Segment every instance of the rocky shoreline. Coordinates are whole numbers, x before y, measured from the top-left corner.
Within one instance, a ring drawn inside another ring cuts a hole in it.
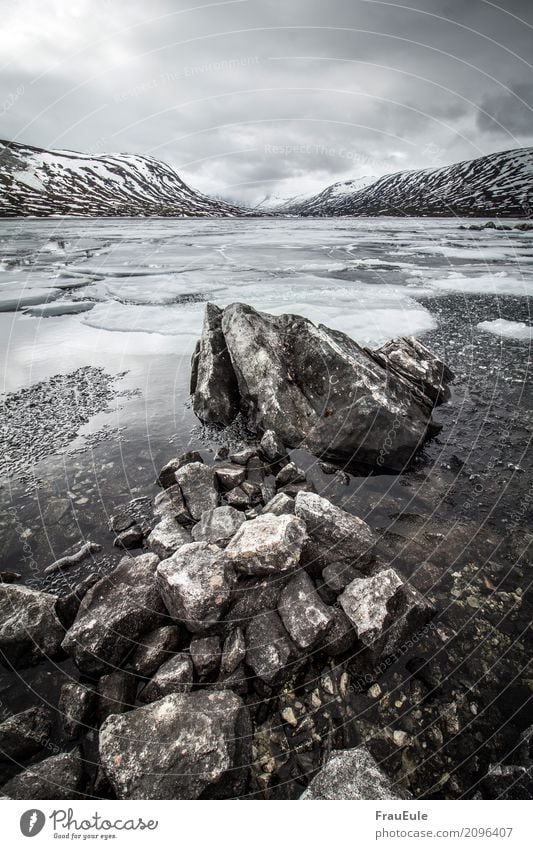
[[[0,724],[0,748],[6,780],[1,791],[8,798],[327,798],[488,797],[504,795],[531,798],[532,731],[525,727],[510,763],[500,763],[491,749],[481,758],[476,734],[469,735],[469,768],[455,774],[454,761],[465,756],[463,729],[483,708],[475,691],[447,681],[446,663],[460,667],[459,652],[469,661],[471,644],[486,640],[492,626],[485,611],[466,621],[477,603],[476,574],[462,587],[462,573],[444,590],[462,625],[455,633],[437,607],[437,589],[447,569],[424,559],[424,539],[413,526],[398,547],[390,536],[378,534],[365,520],[318,493],[277,430],[266,427],[272,374],[285,385],[288,376],[268,363],[253,393],[242,369],[227,399],[257,425],[261,436],[232,450],[222,448],[211,463],[198,451],[172,458],[160,472],[151,522],[142,521],[132,508],[115,513],[109,526],[116,546],[129,551],[108,575],[92,574],[68,596],[59,597],[14,583],[0,585],[0,649],[9,668],[27,669],[49,658],[59,663],[69,658],[76,673],[62,685],[57,705],[62,728],[54,734],[54,710],[35,704]],[[445,397],[449,372],[423,347],[401,340],[376,354],[349,346],[349,357],[387,372],[379,400],[386,408],[398,387],[411,380],[419,409],[428,417],[436,400]],[[202,386],[204,411],[208,400],[220,410],[221,395],[204,388],[221,386],[221,360],[227,379],[229,362],[221,339],[222,314],[210,308],[194,364],[193,402]],[[496,617],[520,606],[520,593],[497,586],[488,566],[483,577],[494,590]],[[490,645],[484,646],[483,663],[489,671],[503,649],[512,668],[514,645],[504,647],[493,628]],[[345,360],[346,354],[325,328],[320,341]],[[323,472],[341,480],[346,471],[318,459]],[[389,446],[391,456],[404,456],[405,442],[396,440],[397,428]],[[291,402],[310,394],[300,380]],[[58,751],[46,758],[49,741],[58,738]],[[285,364],[295,349],[284,341]],[[244,361],[230,350],[232,368]],[[455,530],[457,545],[470,528]],[[311,328],[297,324],[297,337]]]

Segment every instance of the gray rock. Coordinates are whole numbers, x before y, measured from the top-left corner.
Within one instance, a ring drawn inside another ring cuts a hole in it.
[[[198,676],[202,678],[214,672],[220,666],[221,652],[220,638],[215,635],[213,636],[196,638],[191,641],[190,648],[190,653],[195,670]]]
[[[180,524],[185,525],[192,523],[192,518],[185,504],[179,484],[175,483],[165,489],[156,496],[154,500],[153,511],[154,515],[162,518],[170,516],[176,519]]]
[[[191,535],[173,516],[165,516],[161,520],[153,529],[146,539],[145,545],[148,549],[156,554],[159,558],[164,559],[172,555],[182,545],[191,541]]]
[[[281,515],[293,515],[295,508],[295,500],[286,494],[284,493],[277,493],[272,499],[267,502],[261,512],[264,514],[269,513],[280,516]]]
[[[192,689],[193,681],[193,667],[191,656],[185,653],[179,653],[164,662],[144,688],[140,694],[139,701],[143,703],[153,702],[173,693],[186,693]]]
[[[276,494],[276,490],[275,479],[273,476],[269,476],[260,484],[261,492],[261,500],[265,505],[269,502],[274,498]]]
[[[254,578],[241,578],[236,587],[234,595],[234,600],[225,618],[228,623],[245,628],[257,614],[264,612],[277,609],[281,592],[290,578],[290,574],[276,575],[262,579]]]
[[[223,647],[221,665],[221,672],[230,674],[233,673],[246,657],[246,646],[243,632],[239,626],[229,633],[224,643]]]
[[[204,512],[198,524],[193,527],[192,532],[192,539],[195,541],[203,541],[221,546],[225,545],[234,535],[239,528],[246,520],[241,512],[230,506],[220,506],[212,510]]]
[[[279,488],[286,486],[288,484],[292,484],[304,482],[306,478],[305,472],[301,469],[293,462],[289,462],[276,474],[276,486]]]
[[[56,799],[65,800],[77,798],[82,784],[83,772],[83,766],[77,748],[71,752],[58,754],[25,768],[23,772],[15,776],[2,787],[1,792],[12,799],[20,799],[39,800]]]
[[[265,467],[261,459],[256,455],[251,457],[246,466],[246,476],[247,480],[261,487],[265,479],[266,475]]]
[[[19,573],[14,571],[7,570],[0,571],[0,583],[13,583],[19,581],[23,576]]]
[[[19,665],[36,663],[44,657],[54,657],[60,652],[65,630],[55,611],[57,596],[39,591],[25,586],[0,584],[0,650],[10,664]]]
[[[312,481],[304,481],[300,482],[292,482],[280,487],[278,491],[283,493],[295,499],[299,492],[308,492],[315,493],[316,489]]]
[[[245,445],[230,453],[229,458],[231,462],[239,465],[246,466],[250,459],[257,454],[257,446],[249,446]]]
[[[336,607],[332,607],[332,622],[323,642],[322,648],[329,656],[334,657],[350,652],[355,648],[357,641],[357,635],[350,621],[342,609]]]
[[[135,523],[118,534],[115,538],[113,544],[117,547],[129,550],[138,547],[142,544],[145,534],[142,527],[139,524]]]
[[[248,481],[244,481],[241,485],[227,492],[225,496],[227,504],[237,509],[246,510],[260,503],[262,495],[261,490],[259,486]]]
[[[216,546],[203,542],[194,542],[181,547],[172,557],[162,561],[157,570],[157,586],[171,615],[186,626],[188,630],[194,633],[205,631],[217,623],[229,604],[235,579],[233,571],[222,550]]]
[[[298,564],[306,534],[305,523],[294,516],[285,515],[275,516],[269,512],[242,525],[227,546],[225,552],[228,559],[239,573],[258,576],[281,573],[294,569]]]
[[[87,577],[74,587],[72,591],[64,596],[60,596],[57,600],[55,608],[58,617],[66,632],[70,628],[74,621],[82,601],[88,590],[96,583],[99,578],[98,573],[90,573]]]
[[[198,452],[192,451],[194,452],[188,452],[169,461],[161,470],[158,477],[157,482],[162,488],[168,488],[176,484],[175,474],[177,470],[188,463],[197,462],[202,463],[203,461],[201,456]]]
[[[295,513],[305,521],[309,535],[321,555],[331,562],[336,561],[347,562],[360,568],[370,565],[374,558],[375,537],[367,523],[337,507],[328,500],[313,493],[299,492],[296,497]]]
[[[319,597],[311,580],[304,571],[299,571],[289,582],[281,593],[278,612],[288,633],[297,646],[305,650],[309,650],[318,644],[326,633],[333,621],[331,608],[327,607]]]
[[[373,358],[391,373],[412,384],[418,388],[422,394],[434,404],[438,404],[450,397],[448,385],[454,377],[453,372],[416,338],[412,336],[393,339],[371,352]]]
[[[338,594],[343,591],[348,584],[355,579],[361,576],[356,569],[349,564],[341,562],[332,562],[322,570],[322,577],[325,585],[335,593]]]
[[[241,699],[228,689],[217,692],[198,691],[184,694],[171,694],[158,701],[120,716],[110,716],[100,731],[100,757],[102,765],[119,799],[195,799],[208,789],[211,798],[226,798],[236,796],[244,790],[248,775],[248,765],[252,760],[249,714]]]
[[[198,353],[193,393],[193,409],[198,418],[206,424],[227,425],[235,418],[239,410],[239,397],[236,377],[232,367],[221,326],[222,310],[213,304],[208,302],[205,310],[203,326]]]
[[[266,430],[261,439],[260,444],[261,451],[267,460],[273,463],[278,462],[287,456],[287,452],[283,443],[278,436],[273,430]]]
[[[164,623],[166,612],[154,580],[155,573],[159,560],[154,553],[146,553],[136,557],[127,556],[122,558],[115,570],[98,581],[86,594],[73,624],[65,636],[62,645],[67,654],[71,655],[81,670],[90,674],[103,674],[108,667],[120,665],[125,654],[134,647],[142,634]]]
[[[320,325],[316,327],[307,319],[293,315],[275,316],[259,312],[244,304],[232,304],[223,310],[221,326],[240,394],[240,407],[252,418],[254,426],[261,431],[274,430],[286,446],[306,448],[315,455],[400,471],[410,462],[414,452],[427,437],[438,430],[431,417],[433,402],[420,388],[420,375],[409,368],[404,373],[390,368],[391,354],[376,353],[363,348],[343,333]],[[418,364],[421,358],[418,349],[413,349],[413,356]],[[213,400],[215,407],[218,402],[215,393]]]
[[[353,625],[359,640],[366,648],[370,649],[374,657],[392,655],[399,649],[406,637],[424,625],[431,616],[431,609],[421,594],[407,583],[392,569],[386,569],[369,578],[354,579],[339,597],[340,604]]]
[[[219,505],[219,493],[216,485],[214,469],[202,463],[192,462],[178,469],[175,475],[176,480],[180,487],[187,507],[193,519],[197,522],[201,517],[202,513]]]
[[[128,671],[116,670],[100,677],[97,685],[98,701],[97,712],[98,724],[101,725],[109,715],[127,712],[134,707],[137,684],[136,676]]]
[[[123,511],[121,511],[111,516],[109,522],[109,529],[116,533],[120,533],[131,527],[135,523],[135,519],[130,515]]]
[[[58,706],[61,716],[61,722],[64,733],[68,739],[74,739],[78,734],[86,732],[89,725],[93,720],[97,699],[96,691],[91,687],[79,683],[75,681],[66,681],[61,688]]]
[[[179,644],[179,627],[175,625],[168,625],[154,630],[140,638],[131,659],[132,668],[139,676],[150,677],[170,656],[174,654]]]
[[[41,706],[34,706],[3,721],[0,725],[0,761],[14,762],[16,763],[34,754],[48,744],[53,722],[53,715],[51,711]]]
[[[225,491],[230,490],[238,486],[244,482],[246,473],[245,468],[241,465],[236,465],[226,464],[215,468],[215,475],[221,486]]]
[[[247,650],[246,655],[246,663],[254,672],[256,676],[269,685],[276,685],[287,679],[295,670],[295,664],[299,657],[298,651],[286,631],[277,613],[272,610],[258,615],[252,620],[246,629],[245,636]]]
[[[357,748],[338,751],[332,751],[326,763],[314,778],[300,798],[304,800],[391,800],[407,798],[408,794],[398,792],[370,754],[364,745]]]

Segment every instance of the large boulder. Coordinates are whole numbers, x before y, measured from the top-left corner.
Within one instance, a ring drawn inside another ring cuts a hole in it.
[[[246,520],[242,512],[230,506],[224,505],[208,511],[204,512],[199,522],[192,528],[192,537],[194,541],[202,541],[223,546],[231,539],[239,528]]]
[[[426,623],[432,614],[432,608],[418,591],[399,576],[394,570],[389,568],[380,572],[369,578],[359,578],[352,581],[339,597],[340,604],[354,628],[359,640],[376,657],[393,655],[401,646],[407,637]]]
[[[0,653],[9,664],[20,665],[35,663],[45,657],[55,657],[60,651],[62,641],[65,635],[65,630],[56,613],[57,596],[39,591],[25,586],[0,584]]]
[[[170,515],[165,515],[154,527],[146,539],[145,545],[148,549],[156,554],[159,558],[164,559],[170,556],[182,545],[191,542],[191,537],[188,531],[179,523],[177,519]]]
[[[201,517],[203,512],[215,508],[219,502],[219,494],[215,479],[215,470],[201,462],[191,462],[178,469],[175,474],[175,478],[181,489],[188,510],[194,521],[198,521]]]
[[[363,569],[369,566],[374,558],[374,548],[376,541],[372,531],[366,522],[334,505],[329,500],[314,493],[300,492],[296,495],[295,514],[305,521],[312,544],[309,548],[309,556],[321,560],[345,563]]]
[[[332,751],[327,761],[320,771],[312,780],[300,799],[307,800],[395,800],[408,798],[408,794],[395,788],[365,747],[361,745],[356,748],[338,751]]]
[[[360,346],[347,335],[296,315],[275,316],[259,312],[246,304],[235,303],[216,314],[220,327],[218,345],[230,352],[221,375],[220,359],[216,359],[217,373],[207,357],[203,358],[204,375],[200,389],[198,381],[193,389],[193,403],[197,415],[205,422],[220,420],[220,391],[216,385],[238,384],[239,403],[226,408],[226,419],[239,408],[247,414],[261,433],[272,429],[284,444],[290,447],[303,447],[315,454],[361,465],[400,471],[408,464],[416,450],[427,437],[439,430],[430,417],[436,398],[440,399],[451,373],[426,349],[410,343],[407,356],[403,339],[396,343],[403,353],[399,362],[391,350],[377,354]],[[208,318],[199,348],[211,346]],[[440,378],[438,392],[434,390],[436,375]]]
[[[40,706],[35,706],[10,717],[0,724],[0,761],[14,761],[15,763],[35,753],[48,744],[53,722],[53,715],[50,709]]]
[[[250,623],[246,629],[246,663],[254,672],[256,676],[269,685],[274,686],[288,678],[295,670],[295,664],[301,655],[287,633],[278,614],[273,610],[257,615]]]
[[[139,700],[144,703],[152,702],[172,693],[181,693],[188,692],[192,689],[193,681],[193,667],[191,656],[181,651],[167,660],[162,664],[141,692]]]
[[[221,325],[222,310],[210,302],[206,307],[201,339],[193,357],[191,381],[191,392],[193,396],[193,408],[196,415],[204,422],[209,424],[228,425],[237,415],[239,408],[239,398],[237,382],[230,359]]]
[[[287,515],[276,516],[271,513],[265,513],[243,524],[237,531],[225,549],[225,554],[238,572],[258,576],[282,573],[293,569],[298,565],[303,545],[306,538],[305,523],[295,516]]]
[[[317,644],[328,630],[333,622],[332,610],[321,600],[310,578],[304,571],[299,571],[289,582],[281,593],[278,611],[285,627],[294,642],[302,649],[309,650]]]
[[[202,793],[215,798],[236,796],[244,790],[251,760],[251,731],[249,714],[240,697],[229,690],[222,690],[217,692],[198,691],[184,694],[171,694],[160,700],[122,715],[110,716],[101,728],[99,744],[101,764],[119,799],[197,799]]]
[[[65,637],[62,644],[65,651],[72,656],[80,669],[89,674],[99,674],[109,671],[109,667],[120,665],[126,653],[135,647],[139,636],[165,623],[166,611],[154,579],[159,559],[154,553],[147,553],[137,557],[125,556],[119,563],[115,570],[101,579],[86,593],[75,620]]]
[[[161,562],[157,570],[157,585],[167,608],[174,618],[185,625],[188,630],[195,633],[207,630],[218,622],[229,604],[235,580],[233,569],[228,563],[224,551],[217,546],[202,542],[194,542],[183,546],[171,557]]]
[[[428,398],[435,404],[448,399],[450,394],[448,384],[454,377],[453,372],[416,338],[412,336],[390,340],[380,347],[370,352],[374,359],[385,368],[413,384]]]

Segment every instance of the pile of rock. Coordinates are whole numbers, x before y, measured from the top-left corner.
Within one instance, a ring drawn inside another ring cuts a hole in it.
[[[86,683],[71,681],[63,686],[60,703],[66,739],[74,741],[89,729],[99,734],[100,769],[89,792],[123,798],[225,798],[243,794],[278,795],[286,784],[298,796],[332,748],[343,748],[358,743],[351,706],[349,665],[355,661],[370,671],[383,656],[396,653],[407,636],[425,623],[432,612],[422,596],[395,571],[378,560],[375,535],[364,521],[316,494],[304,471],[291,460],[278,435],[266,430],[259,444],[247,445],[209,466],[198,453],[175,458],[162,469],[158,480],[163,489],[153,502],[155,523],[144,540],[145,552],[123,557],[113,572],[90,583],[69,605],[48,594],[13,585],[0,585],[0,648],[14,665],[49,657],[71,656]],[[48,757],[51,776],[57,758],[69,756],[69,794],[80,792],[79,751]],[[31,722],[12,758],[20,757],[35,735],[33,726],[39,717]],[[3,788],[4,795],[22,797],[21,778],[16,776]]]

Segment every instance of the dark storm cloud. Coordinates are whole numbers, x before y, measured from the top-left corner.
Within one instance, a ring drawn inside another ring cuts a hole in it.
[[[100,152],[119,150],[151,154],[172,163],[191,184],[209,192],[231,195],[255,203],[267,194],[287,195],[320,188],[336,180],[446,163],[533,142],[530,102],[533,20],[529,2],[505,0],[499,6],[479,0],[407,0],[403,3],[372,0],[247,0],[205,3],[198,0],[165,0],[118,2],[99,0],[19,0],[5,5],[0,41],[3,57],[0,135],[34,144]]]

